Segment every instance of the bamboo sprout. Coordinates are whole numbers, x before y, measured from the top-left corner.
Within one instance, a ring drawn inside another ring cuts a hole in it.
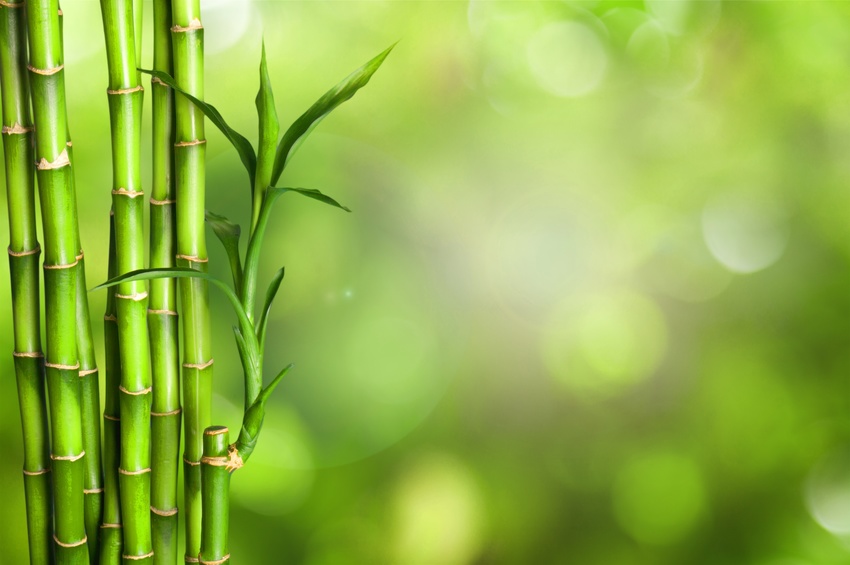
[[[212,367],[208,285],[203,279],[182,279],[180,283],[184,344],[183,369],[184,435],[184,506],[186,529],[185,558],[190,561],[196,560],[200,550],[202,509],[200,460],[202,455],[202,433],[210,423]],[[205,138],[203,113],[184,96],[175,95],[175,175],[177,207],[177,264],[206,272],[207,256],[204,221],[205,181]],[[172,0],[172,43],[175,80],[183,90],[199,98],[203,98],[203,28],[201,24],[199,0]]]
[[[31,0],[28,4],[28,20],[31,86],[34,124],[37,129],[35,155],[43,222],[45,250],[46,370],[49,398],[54,478],[55,529],[56,557],[59,564],[83,564],[88,562],[84,514],[84,466],[83,433],[81,419],[81,391],[76,333],[76,302],[78,239],[77,208],[73,190],[73,175],[67,149],[67,125],[61,32],[57,0]]]
[[[144,283],[130,282],[119,287],[115,295],[122,371],[120,387],[121,441],[119,476],[119,487],[123,525],[123,558],[140,564],[153,562],[150,513],[150,422],[151,388],[148,333],[146,315],[148,298]],[[143,218],[144,199],[141,184],[140,146],[143,92],[136,67],[135,13],[132,0],[101,0],[109,75],[108,94],[112,135],[113,174],[113,200],[117,272],[125,273],[144,267]]]
[[[152,418],[152,476],[151,513],[154,556],[154,562],[158,564],[174,564],[178,557],[178,520],[177,487],[179,468],[181,414],[179,382],[178,323],[176,308],[176,279],[159,279],[150,282],[150,307],[148,311],[151,344],[153,389]],[[172,159],[174,142],[173,115],[173,91],[161,82],[153,78],[151,84],[153,103],[153,184],[150,201],[150,242],[152,267],[173,267],[176,255],[174,214],[175,202]],[[154,0],[154,68],[171,73],[171,0]]]
[[[2,93],[2,125],[10,235],[9,255],[15,348],[14,359],[24,442],[24,478],[30,562],[34,564],[52,563],[52,487],[50,474],[48,422],[44,381],[44,360],[41,347],[38,260],[40,249],[36,236],[32,142],[32,127],[26,66],[26,40],[25,15],[22,3],[0,6],[0,89]]]

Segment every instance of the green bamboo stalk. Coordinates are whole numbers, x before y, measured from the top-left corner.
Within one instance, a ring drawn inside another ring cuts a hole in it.
[[[200,459],[202,455],[202,432],[210,424],[212,367],[208,282],[200,279],[181,279],[180,284],[184,342],[183,371],[184,431],[184,504],[186,531],[185,557],[187,562],[195,562],[200,551],[202,510]],[[177,210],[177,265],[207,271],[207,256],[204,221],[205,195],[205,138],[203,113],[184,96],[175,94],[176,125],[175,164],[176,198],[179,203]],[[177,83],[184,91],[203,99],[203,33],[199,0],[172,0],[172,29],[174,76]]]
[[[100,565],[119,565],[121,561],[123,542],[119,481],[120,451],[120,395],[119,391],[121,370],[120,353],[116,312],[115,288],[110,288],[107,295],[106,308],[104,317],[105,371],[106,388],[104,412],[103,433],[104,500],[102,530],[100,538]],[[110,228],[109,241],[108,274],[111,279],[117,272],[115,241],[114,216],[110,213],[109,224]]]
[[[153,563],[150,512],[150,424],[151,384],[147,319],[147,293],[143,282],[131,282],[119,286],[115,296],[116,300],[122,373],[120,386],[121,444],[119,482],[124,538],[123,557],[125,562]],[[113,194],[117,270],[119,275],[144,267],[143,199],[140,158],[143,91],[136,66],[135,14],[133,0],[101,0],[109,75],[108,94],[112,134]]]
[[[98,371],[92,335],[85,270],[84,254],[78,228],[77,233],[78,263],[75,268],[77,280],[77,334],[81,384],[83,444],[86,455],[84,459],[85,472],[84,481],[85,514],[86,532],[91,563],[96,564],[99,560],[99,532],[102,519],[103,490],[101,464],[101,447],[100,404]],[[70,136],[70,127],[66,125],[68,158],[73,167],[73,146]],[[58,12],[60,29],[60,40],[64,42],[64,17],[61,7]],[[76,199],[75,178],[71,176],[72,190]]]
[[[32,103],[36,130],[35,155],[43,221],[45,250],[46,370],[49,398],[54,478],[55,527],[56,557],[59,564],[88,564],[84,514],[84,457],[81,415],[81,388],[76,333],[76,270],[78,250],[77,239],[77,207],[73,191],[72,172],[66,144],[68,138],[61,34],[57,0],[31,0],[28,4],[28,21]]]
[[[199,559],[201,564],[221,564],[230,560],[228,539],[229,521],[229,495],[231,474],[229,453],[230,449],[228,428],[223,426],[210,426],[204,432],[203,440],[204,448],[202,462],[203,517],[202,524],[202,541]]]
[[[178,555],[178,520],[177,487],[179,468],[181,414],[179,382],[178,323],[176,308],[177,285],[175,279],[158,279],[150,282],[150,307],[148,311],[151,344],[153,391],[152,416],[152,477],[151,510],[154,562],[161,565],[177,563]],[[151,83],[153,103],[153,182],[150,203],[150,231],[151,267],[173,267],[176,253],[175,198],[173,179],[174,111],[172,90],[154,78]],[[172,73],[171,31],[171,0],[154,0],[154,69]]]
[[[0,90],[2,94],[2,127],[10,234],[9,256],[15,349],[14,358],[24,443],[24,479],[30,560],[33,565],[53,562],[52,539],[52,485],[50,475],[48,422],[44,381],[44,360],[41,347],[38,261],[40,249],[36,234],[32,140],[32,126],[26,65],[26,35],[24,6],[23,2],[0,6]]]

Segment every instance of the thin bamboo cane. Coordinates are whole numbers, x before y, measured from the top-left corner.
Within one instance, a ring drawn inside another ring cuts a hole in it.
[[[147,319],[147,294],[144,282],[128,282],[119,286],[115,296],[116,300],[122,373],[120,386],[121,446],[119,477],[124,542],[123,553],[125,562],[153,563],[150,514],[150,426],[151,384]],[[115,229],[117,271],[118,275],[144,267],[143,199],[140,158],[143,91],[136,68],[135,20],[133,0],[101,0],[109,75],[108,95],[112,133],[113,175],[113,202]]]
[[[52,490],[49,455],[49,439],[44,374],[44,360],[41,347],[38,261],[40,250],[36,234],[32,132],[26,64],[26,39],[25,14],[22,3],[0,6],[0,89],[2,93],[2,125],[10,235],[9,256],[15,348],[14,357],[24,443],[24,476],[30,564],[52,563]]]
[[[120,451],[120,407],[119,392],[121,368],[116,311],[115,287],[108,289],[104,322],[105,362],[105,373],[106,387],[103,428],[104,501],[102,530],[100,538],[100,565],[119,565],[121,561],[123,542],[119,481]],[[114,216],[110,214],[109,224],[110,228],[109,241],[108,276],[113,278],[117,272],[115,243]]]
[[[202,541],[199,559],[201,564],[222,564],[229,561],[229,496],[231,472],[229,466],[229,432],[227,427],[219,426],[210,426],[203,433],[204,455],[202,459],[203,509]]]
[[[57,0],[32,0],[27,3],[32,102],[37,133],[35,155],[43,221],[45,251],[46,369],[51,419],[54,483],[56,559],[58,563],[88,564],[84,514],[84,456],[81,417],[81,392],[76,333],[76,270],[78,249],[77,240],[77,210],[72,181],[73,173],[67,150],[67,125],[61,33]]]
[[[180,282],[184,344],[183,367],[185,504],[186,538],[185,558],[187,562],[195,562],[200,551],[202,509],[200,460],[202,456],[202,433],[210,422],[212,367],[208,284],[204,280],[183,278]],[[206,271],[207,259],[204,219],[205,182],[205,147],[204,120],[202,112],[183,96],[178,94],[175,98],[176,121],[175,170],[177,209],[177,264]],[[187,92],[203,100],[203,32],[199,0],[172,0],[172,29],[174,76],[177,84]]]
[[[175,279],[157,279],[150,282],[150,307],[148,311],[151,344],[153,388],[152,421],[152,477],[151,512],[153,543],[156,564],[174,564],[178,558],[178,520],[177,487],[179,468],[181,413],[179,383],[178,324],[176,309],[177,284]],[[173,267],[176,253],[175,198],[173,178],[174,114],[172,90],[154,78],[151,83],[153,103],[153,182],[150,203],[150,228],[151,268]],[[171,33],[171,0],[154,0],[154,68],[170,74],[172,70]]]

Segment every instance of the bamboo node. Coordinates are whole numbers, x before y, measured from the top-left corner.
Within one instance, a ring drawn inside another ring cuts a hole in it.
[[[178,508],[174,508],[165,510],[158,509],[151,505],[150,509],[153,513],[159,516],[173,516],[178,514]]]
[[[13,357],[26,358],[40,358],[44,357],[43,353],[39,352],[13,352]]]
[[[54,541],[60,546],[66,548],[72,548],[76,547],[81,546],[87,543],[87,538],[85,535],[82,540],[77,542],[67,543],[61,542],[55,534],[53,536]]]
[[[157,77],[153,76],[151,79],[151,84],[157,84],[167,87],[169,86],[166,84],[161,80]]]
[[[142,475],[151,472],[151,468],[146,468],[134,471],[123,470],[120,466],[118,470],[120,474],[125,475],[131,476]]]
[[[150,415],[153,417],[164,417],[176,415],[180,414],[182,411],[181,407],[176,409],[168,412],[155,412],[151,411]]]
[[[115,416],[109,415],[104,413],[103,415],[104,419],[112,421],[120,422],[120,418],[119,416]]]
[[[2,126],[2,134],[9,135],[21,134],[25,134],[33,131],[35,129],[31,126],[24,126],[17,122],[11,126]],[[0,6],[13,7],[1,0],[0,1]],[[25,3],[22,2],[16,6],[21,6]]]
[[[83,250],[80,250],[80,253],[75,257],[77,261],[80,261],[84,259],[84,254]]]
[[[58,155],[54,161],[50,162],[44,157],[37,163],[37,168],[40,170],[52,170],[61,168],[66,166],[70,166],[71,164],[66,148]]]
[[[204,431],[204,435],[212,436],[217,435],[219,435],[225,433],[229,433],[229,432],[228,428],[224,427],[220,427],[222,428],[215,429],[209,430],[211,429],[205,429]]]
[[[179,33],[183,33],[203,29],[201,22],[198,18],[195,18],[190,21],[188,26],[174,25],[171,29],[172,32]]]
[[[5,0],[0,0],[0,6],[6,7],[9,8],[20,8],[24,6],[24,2],[12,3],[8,2]]]
[[[220,559],[216,560],[209,561],[201,559],[199,561],[201,565],[220,565],[230,560],[230,554],[226,554],[225,556]]]
[[[199,558],[196,557],[186,556],[185,555],[184,560],[187,563],[199,563]]]
[[[154,552],[152,551],[147,554],[139,556],[122,555],[122,558],[126,560],[141,560],[150,558],[154,556]]]
[[[45,474],[50,472],[51,470],[50,468],[46,468],[36,471],[29,471],[25,469],[23,471],[24,475],[29,476],[36,476]]]
[[[79,455],[62,456],[58,456],[51,453],[50,456],[51,460],[58,461],[66,461],[73,462],[82,459],[85,455],[85,451],[82,451]]]
[[[122,524],[108,523],[104,523],[100,525],[100,528],[104,529],[113,528],[122,528],[123,526]]]
[[[36,68],[31,65],[27,65],[28,70],[34,73],[45,76],[49,76],[57,73],[61,71],[64,67],[64,65],[60,65],[56,67],[49,69],[40,69]]]
[[[158,200],[151,197],[149,201],[151,205],[167,205],[176,203],[176,200],[172,199]]]
[[[121,187],[116,190],[112,190],[112,194],[116,196],[126,196],[130,198],[134,198],[140,196],[144,196],[144,192],[140,191],[128,190],[125,188]]]
[[[13,257],[21,257],[40,254],[41,250],[40,245],[36,245],[34,249],[17,252],[12,250],[11,247],[7,248],[8,254]]]
[[[107,314],[109,315],[105,315],[103,319],[106,321],[117,322],[117,317],[113,314]]]
[[[71,142],[70,140],[66,142],[66,146],[69,147],[73,147],[73,145],[72,140]]]
[[[184,463],[187,464],[191,466],[197,466],[201,464],[200,461],[193,461],[189,460],[184,457],[183,460]]]
[[[180,259],[186,260],[193,263],[207,263],[209,258],[203,258],[196,256],[181,254],[179,254],[174,257],[179,260]]]
[[[145,292],[137,293],[126,295],[115,293],[115,298],[125,299],[129,299],[135,301],[141,301],[147,298],[148,294],[145,290]]]
[[[206,143],[206,139],[194,139],[196,140],[176,142],[173,147],[185,147],[199,145]]]
[[[176,311],[164,309],[149,309],[147,310],[148,314],[162,314],[172,316],[178,316],[178,313]]]
[[[201,370],[209,367],[213,365],[215,359],[211,359],[204,363],[183,363],[182,366],[183,368],[196,369]]]
[[[119,385],[118,389],[122,392],[129,395],[136,396],[140,396],[148,394],[152,391],[152,387],[148,387],[139,391],[131,391],[127,389],[123,386]]]
[[[138,85],[138,86],[130,88],[118,89],[107,89],[107,95],[118,95],[129,94],[137,92],[143,91],[144,89],[142,85]]]
[[[91,489],[84,489],[84,494],[96,494],[103,493],[105,489],[101,488],[93,488]]]
[[[228,447],[228,455],[226,456],[213,457],[207,456],[202,457],[201,463],[216,467],[225,467],[228,472],[232,473],[244,466],[244,462],[239,454],[235,444],[230,444]]]
[[[56,270],[69,269],[77,266],[79,261],[75,260],[74,262],[67,264],[53,265],[43,264],[43,268],[47,270]]]
[[[98,369],[94,367],[94,369],[83,370],[79,371],[79,377],[84,377],[88,376],[92,374],[98,373]]]
[[[80,365],[78,361],[75,365],[60,364],[56,363],[45,362],[45,367],[50,368],[62,370],[70,370],[79,371]]]

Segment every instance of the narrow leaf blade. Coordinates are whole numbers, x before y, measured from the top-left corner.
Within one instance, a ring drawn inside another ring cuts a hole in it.
[[[234,283],[234,288],[241,288],[242,269],[239,248],[239,241],[241,233],[241,229],[239,225],[230,221],[225,217],[206,210],[205,217],[206,223],[212,228],[214,233],[223,245],[228,256]]]
[[[275,187],[268,190],[279,191],[281,195],[287,192],[293,192],[318,201],[341,209],[347,212],[351,212],[351,209],[341,204],[333,198],[316,189],[289,187]]]
[[[260,70],[260,86],[255,101],[259,119],[258,174],[258,190],[264,190],[271,182],[271,177],[274,160],[275,149],[280,133],[280,126],[275,104],[273,92],[268,72],[265,47],[263,43]]]
[[[267,290],[266,294],[264,307],[258,325],[258,340],[262,351],[264,347],[266,329],[272,304],[281,285],[285,275],[285,268],[281,267],[275,274]]]
[[[394,44],[356,70],[328,91],[289,127],[278,146],[273,173],[270,184],[275,184],[280,177],[289,159],[300,144],[318,124],[322,119],[337,107],[354,96],[357,91],[366,85],[395,46]]]
[[[173,78],[167,73],[162,71],[139,69],[143,73],[149,74],[189,99],[193,104],[201,110],[204,114],[222,133],[231,143],[237,151],[248,173],[253,187],[257,159],[251,143],[242,135],[229,126],[216,108],[186,92],[178,86]]]

